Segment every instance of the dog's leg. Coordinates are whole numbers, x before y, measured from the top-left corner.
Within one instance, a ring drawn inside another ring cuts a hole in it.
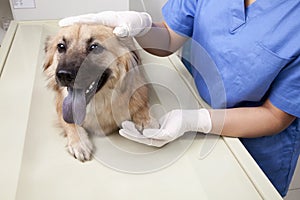
[[[147,101],[149,99],[139,98],[135,98],[140,96],[140,94],[136,93],[132,96],[132,100],[130,103],[132,121],[135,123],[137,129],[141,131],[145,128],[152,128],[154,129],[159,128],[159,123],[156,118],[152,117],[149,109],[149,105]]]
[[[58,90],[54,90],[57,92],[56,105],[56,109],[58,116],[58,123],[63,130],[68,140],[67,148],[68,148],[69,153],[75,157],[77,159],[83,162],[91,159],[91,155],[93,147],[92,143],[91,142],[88,137],[88,134],[85,129],[79,126],[75,126],[75,124],[70,124],[65,122],[62,116],[62,104],[64,97],[68,94],[63,94],[66,93],[66,89],[62,90]]]
[[[159,124],[157,120],[153,117],[151,115],[149,109],[149,105],[148,100],[149,102],[148,94],[149,96],[148,92],[149,88],[145,85],[136,90],[136,91],[131,97],[129,104],[129,108],[131,112],[132,121],[135,123],[137,130],[138,128],[141,132],[144,128],[159,128]]]
[[[130,101],[129,106],[131,113],[132,120],[135,124],[137,129],[141,131],[145,128],[155,128],[153,129],[159,128],[159,124],[157,120],[153,117],[151,115],[149,111],[148,94],[148,87],[144,86],[142,86],[131,96],[131,100]]]
[[[136,128],[141,131],[145,128],[159,128],[159,124],[157,120],[153,117],[150,115],[149,111],[148,106],[144,106],[146,107],[140,108],[137,113],[136,111],[132,116],[132,121],[136,124]]]
[[[84,128],[70,124],[66,124],[65,128],[64,126],[67,135],[68,143],[68,149],[69,153],[75,157],[77,159],[83,162],[91,159],[91,155],[93,147],[92,143],[91,142],[88,137],[88,133],[86,132]]]

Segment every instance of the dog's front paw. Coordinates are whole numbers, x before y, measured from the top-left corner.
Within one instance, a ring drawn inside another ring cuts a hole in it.
[[[91,159],[91,157],[93,146],[91,142],[87,139],[88,140],[80,140],[77,142],[73,142],[75,143],[70,142],[68,145],[68,149],[69,153],[75,157],[77,159],[82,162],[87,161]]]
[[[80,137],[75,137],[69,138],[68,145],[68,149],[69,153],[75,157],[77,159],[82,162],[87,161],[91,159],[92,149],[93,151],[93,146],[84,130],[83,132],[85,133],[79,133]]]
[[[140,124],[135,124],[136,128],[140,131],[142,132],[144,128],[145,129],[158,129],[160,127],[159,123],[155,118],[151,117],[150,116],[149,120],[145,120]]]
[[[68,149],[69,153],[75,157],[77,159],[82,162],[90,160],[91,158],[92,151],[93,147],[92,143],[88,140],[83,141],[81,140],[75,143],[69,143],[68,145]]]
[[[148,123],[145,127],[145,128],[158,129],[160,128],[160,125],[157,119],[153,117],[150,117],[150,121]]]

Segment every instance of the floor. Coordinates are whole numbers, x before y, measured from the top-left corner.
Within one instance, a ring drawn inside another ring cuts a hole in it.
[[[289,191],[287,195],[284,199],[285,200],[299,200],[300,198],[300,159],[299,157],[297,167],[291,184],[290,187]]]

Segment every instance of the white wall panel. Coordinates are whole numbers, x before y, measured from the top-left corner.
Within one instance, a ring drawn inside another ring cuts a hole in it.
[[[68,16],[77,15],[87,13],[98,12],[106,10],[127,10],[146,11],[152,15],[154,21],[158,21],[162,20],[161,7],[168,1],[166,0],[109,0],[87,0],[83,1],[65,0],[53,0],[49,1],[43,0],[33,0],[34,2],[35,8],[17,8],[20,6],[13,6],[16,0],[6,0],[10,1],[14,18],[16,20],[34,20],[55,19],[59,19]]]
[[[155,21],[160,21],[164,18],[162,16],[161,9],[166,2],[168,1],[166,0],[129,0],[129,6],[130,10],[141,11],[145,11],[149,13],[152,17],[154,22]]]
[[[35,4],[36,8],[28,9],[13,9],[13,0],[10,0],[11,5],[13,14],[15,20],[30,20],[53,19],[58,19],[69,16],[83,14],[85,13],[98,12],[106,10],[129,10],[129,0],[83,0],[85,1],[79,0],[39,0],[35,0]]]

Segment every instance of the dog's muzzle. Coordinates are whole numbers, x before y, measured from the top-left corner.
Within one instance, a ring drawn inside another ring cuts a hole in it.
[[[57,80],[61,86],[69,87],[74,85],[74,82],[76,78],[77,72],[74,70],[69,70],[61,69],[56,72],[56,76]]]
[[[67,68],[57,70],[56,75],[56,80],[59,85],[63,87],[67,87],[68,94],[64,99],[62,108],[63,118],[67,123],[74,123],[78,125],[82,125],[84,121],[86,114],[86,107],[92,98],[104,85],[106,83],[112,72],[109,68],[106,68],[92,65],[88,66],[85,65],[80,67],[77,71],[73,69]]]

